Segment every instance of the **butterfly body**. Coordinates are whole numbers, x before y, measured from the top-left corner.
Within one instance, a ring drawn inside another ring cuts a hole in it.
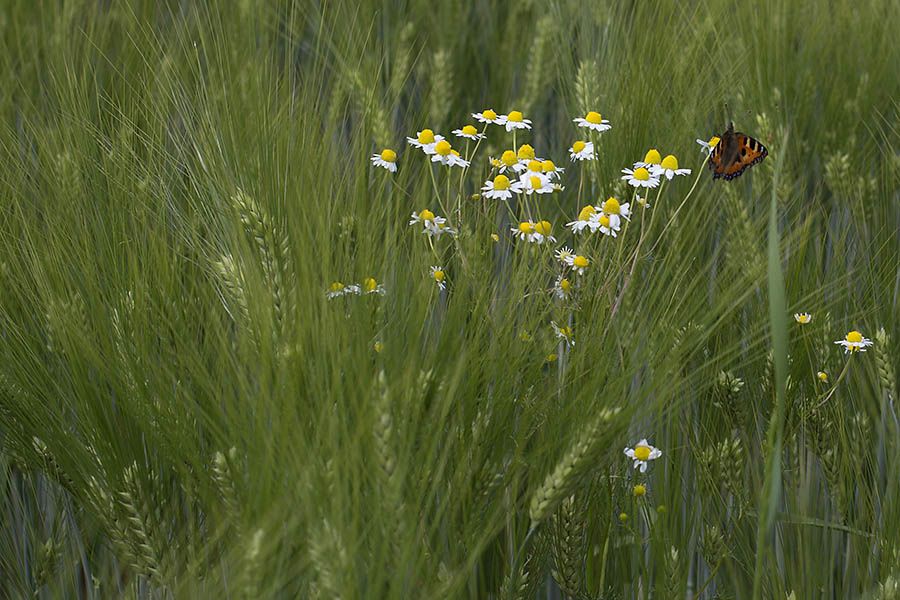
[[[746,169],[762,161],[768,154],[766,147],[757,140],[740,132],[735,132],[732,122],[725,132],[721,134],[720,140],[711,153],[708,163],[709,167],[713,172],[713,179],[722,178],[726,180],[730,180],[740,176]]]

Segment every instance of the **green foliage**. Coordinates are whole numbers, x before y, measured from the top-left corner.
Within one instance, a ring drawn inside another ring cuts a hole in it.
[[[0,597],[532,598],[560,592],[571,598],[868,597],[898,597],[900,507],[897,386],[900,143],[900,5],[881,2],[783,2],[424,2],[67,2],[58,7],[16,0],[0,16]],[[565,169],[560,193],[509,206],[481,195],[494,158],[524,142]],[[728,121],[768,146],[770,157],[733,182],[711,181],[695,141],[720,133]],[[620,175],[651,148],[676,155],[693,177],[676,177],[639,203]],[[562,226],[611,196],[631,203],[632,217],[616,238],[571,234]],[[486,108],[524,111],[534,129],[510,134],[493,125],[476,148],[449,133]],[[473,164],[464,172],[434,165],[404,140],[427,127],[446,136]],[[516,242],[509,230],[525,217],[552,222],[557,245]],[[446,217],[459,234],[430,240],[407,222],[425,207]],[[621,451],[645,437],[663,453],[641,473]],[[568,244],[591,260],[583,276],[560,267],[551,251]],[[612,131],[590,136],[571,121],[595,109],[613,124]],[[595,142],[599,160],[573,164],[567,150],[578,137]],[[873,340],[867,352],[844,353],[834,342],[855,329]],[[368,158],[388,146],[399,154],[397,174],[373,166]],[[563,275],[574,285],[562,298],[551,291]],[[438,290],[431,266],[443,266],[447,290]],[[327,298],[333,283],[355,292]],[[808,325],[793,321],[795,311],[813,313]]]

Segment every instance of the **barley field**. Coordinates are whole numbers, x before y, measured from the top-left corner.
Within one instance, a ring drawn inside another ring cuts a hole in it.
[[[900,420],[897,403],[900,335],[900,4],[886,0],[632,1],[367,0],[189,1],[6,0],[0,7],[0,598],[627,599],[900,599]]]

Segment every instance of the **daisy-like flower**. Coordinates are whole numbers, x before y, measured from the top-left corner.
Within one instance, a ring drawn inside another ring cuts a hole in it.
[[[692,169],[679,168],[677,158],[673,155],[669,154],[663,159],[658,167],[656,167],[656,176],[660,177],[664,175],[668,180],[672,180],[674,176],[690,175]]]
[[[330,284],[328,291],[326,292],[326,296],[328,299],[332,299],[346,295],[345,286],[341,281],[336,281]]]
[[[447,225],[447,221],[444,217],[436,216],[431,210],[425,209],[418,213],[412,213],[409,225],[414,225],[420,223],[423,225],[422,233],[434,237],[439,237],[446,234],[455,235],[456,231]]]
[[[517,164],[512,167],[517,173],[521,173],[527,169],[530,162],[536,160],[536,157],[534,149],[530,144],[524,144],[519,147],[516,154],[517,158]]]
[[[710,141],[705,141],[700,139],[696,139],[696,143],[698,143],[701,147],[701,151],[707,152],[707,155],[711,155],[713,150],[719,142],[721,138],[714,136],[708,140]]]
[[[428,227],[434,220],[436,218],[433,212],[426,208],[419,212],[413,212],[410,220],[408,224],[413,225],[419,223],[423,223],[425,227]]]
[[[378,283],[376,279],[372,277],[368,277],[363,281],[362,288],[366,295],[374,294],[383,296],[386,294],[386,290],[383,285]]]
[[[601,205],[600,210],[609,217],[610,224],[617,231],[620,227],[622,218],[628,221],[631,214],[630,203],[620,204],[616,198],[610,197]]]
[[[430,269],[432,278],[440,290],[446,290],[446,275],[443,266],[431,266]]]
[[[568,264],[567,262],[568,258],[574,256],[573,250],[566,246],[565,246],[555,251],[555,255],[558,261],[564,264]]]
[[[552,180],[559,181],[564,170],[563,168],[559,168],[554,164],[552,160],[547,159],[542,161],[541,162],[542,170],[544,174]]]
[[[417,133],[417,138],[406,137],[409,144],[424,151],[425,153],[430,155],[435,153],[435,145],[440,141],[444,140],[443,136],[435,134],[431,129],[424,129]]]
[[[594,111],[589,111],[585,117],[572,119],[578,126],[590,129],[595,131],[602,132],[609,130],[611,126],[608,121],[603,119],[599,113]]]
[[[797,323],[802,325],[807,324],[811,321],[812,315],[809,313],[795,313],[794,318]]]
[[[659,179],[655,176],[645,167],[639,167],[635,170],[627,169],[622,169],[622,173],[624,174],[621,179],[626,180],[631,186],[635,187],[656,188],[659,184]]]
[[[552,193],[554,189],[549,180],[549,178],[542,174],[530,173],[525,173],[513,187],[517,193],[523,192],[530,195],[534,193],[541,194]]]
[[[644,209],[648,208],[651,206],[645,197],[641,197],[640,195],[636,194],[635,199],[636,203]]]
[[[580,275],[584,274],[585,270],[591,265],[589,259],[581,255],[571,255],[567,257],[565,262],[575,271]]]
[[[396,165],[397,155],[393,149],[384,148],[380,154],[373,154],[370,159],[372,163],[376,166],[384,168],[393,173],[397,172],[397,163]]]
[[[818,371],[817,374],[817,378],[823,383],[828,383],[829,379],[829,377],[827,373],[823,371]]]
[[[443,165],[453,167],[453,166],[468,167],[470,162],[462,159],[457,151],[452,148],[449,142],[445,140],[437,141],[434,147],[434,153],[431,158],[432,162],[439,162]]]
[[[486,136],[478,132],[474,126],[470,125],[466,125],[459,129],[453,130],[452,133],[459,137],[475,140],[484,139]]]
[[[568,326],[560,326],[555,322],[551,321],[551,325],[558,339],[560,339],[564,341],[568,347],[573,347],[575,344],[574,336],[572,328]]]
[[[647,169],[652,172],[661,162],[661,156],[658,150],[654,148],[650,148],[642,161],[635,162],[633,168],[637,169],[642,167]]]
[[[659,458],[662,454],[660,450],[650,445],[645,437],[639,441],[634,448],[625,448],[624,454],[634,461],[633,468],[639,468],[642,473],[646,472],[649,461]]]
[[[836,344],[844,346],[845,350],[845,353],[858,351],[865,352],[867,347],[873,345],[873,342],[869,339],[865,338],[859,331],[853,330],[846,335],[845,339],[834,342]]]
[[[639,498],[645,496],[647,492],[646,486],[642,484],[638,484],[633,487],[633,497]]]
[[[591,230],[599,230],[604,235],[610,235],[613,237],[617,237],[617,233],[620,229],[618,222],[614,225],[611,216],[602,212],[598,212],[591,216]]]
[[[507,200],[512,198],[513,192],[511,183],[508,177],[503,174],[498,174],[494,179],[485,181],[484,185],[481,189],[483,193],[484,197],[491,199]]]
[[[573,233],[577,234],[581,233],[584,229],[589,228],[593,231],[596,228],[591,219],[591,217],[597,213],[597,208],[591,205],[586,205],[581,210],[577,220],[566,224],[566,227],[571,229]]]
[[[497,114],[494,110],[490,109],[486,109],[479,113],[472,113],[472,117],[476,119],[478,122],[485,123],[495,124],[499,125],[503,125],[504,121]]]
[[[512,131],[515,129],[531,129],[531,125],[532,121],[524,118],[522,112],[517,110],[513,110],[506,115],[502,115],[497,118],[502,119],[502,123],[508,132]]]
[[[500,159],[491,159],[492,166],[498,169],[499,173],[504,173],[508,171],[514,171],[519,163],[519,160],[515,152],[511,150],[505,150],[502,154]]]
[[[593,142],[586,142],[582,140],[576,140],[569,149],[571,161],[595,160]]]
[[[556,280],[553,288],[553,292],[556,297],[560,299],[565,299],[570,295],[573,289],[573,284],[569,279],[560,275]]]
[[[543,221],[536,223],[532,221],[522,221],[518,227],[511,228],[511,232],[519,239],[530,243],[541,244],[546,241],[555,242],[556,240],[553,236],[549,235],[552,228],[551,224],[547,221]]]

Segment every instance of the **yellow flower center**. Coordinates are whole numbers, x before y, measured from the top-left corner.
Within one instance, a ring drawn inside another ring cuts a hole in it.
[[[508,120],[514,122],[521,122],[523,119],[523,115],[521,111],[513,110],[508,115]]]
[[[548,173],[556,171],[556,167],[552,160],[543,160],[541,164],[542,171]]]
[[[659,164],[661,160],[661,156],[658,150],[652,147],[645,155],[643,162],[649,164]]]
[[[650,178],[649,172],[645,167],[640,167],[634,171],[633,176],[636,179],[642,181],[648,181]]]
[[[507,176],[501,174],[494,178],[493,183],[493,188],[496,190],[507,190],[510,186],[510,182]]]
[[[662,160],[661,165],[664,168],[668,170],[674,170],[678,169],[678,162],[676,156],[669,154]]]
[[[555,362],[558,358],[558,357],[555,353],[551,353],[546,356],[546,362]]]
[[[542,162],[535,160],[530,160],[527,166],[528,170],[534,172],[542,172]]]
[[[503,153],[501,157],[501,161],[505,166],[510,167],[516,164],[518,160],[515,152],[508,150]]]
[[[452,149],[450,143],[445,140],[440,140],[435,146],[435,152],[442,156],[446,156],[450,154]]]
[[[460,155],[460,154],[457,150],[453,149],[451,149],[451,152],[454,156],[459,157]]]
[[[603,203],[602,207],[604,212],[608,214],[620,214],[620,205],[618,201],[614,198],[610,197]]]
[[[396,152],[391,149],[384,149],[380,156],[383,161],[392,163],[396,162],[397,155]]]
[[[572,147],[572,151],[576,154],[580,153],[585,149],[586,145],[585,141],[579,140],[573,143]]]
[[[589,111],[585,117],[585,120],[592,124],[600,124],[602,120],[601,116],[598,112],[594,111]]]
[[[863,338],[862,334],[858,331],[855,330],[850,332],[846,335],[846,342],[857,343],[862,342]]]
[[[518,150],[517,155],[519,159],[524,160],[533,160],[535,157],[535,152],[532,146],[528,144],[523,144]]]
[[[578,220],[583,221],[588,221],[591,216],[596,213],[596,209],[591,205],[587,205],[582,208],[578,216]]]
[[[599,220],[600,226],[608,228],[610,225],[610,219],[605,214],[600,216]]]
[[[639,445],[634,450],[635,458],[642,461],[647,461],[649,458],[651,453],[651,449],[647,446]]]
[[[560,289],[565,293],[569,293],[571,290],[572,285],[570,281],[566,278],[564,278],[560,280],[559,285]]]
[[[423,209],[419,214],[419,218],[424,221],[430,221],[434,220],[435,216],[433,212],[427,209]]]
[[[494,120],[498,117],[495,111],[491,109],[486,109],[488,110],[483,111],[482,115],[485,119],[490,120]]]
[[[532,234],[535,230],[535,225],[530,222],[521,222],[518,228],[521,233],[526,234]]]
[[[364,280],[363,285],[365,292],[373,292],[377,287],[377,282],[375,278],[369,277]]]
[[[536,232],[546,236],[550,234],[552,230],[552,226],[550,222],[544,220],[535,224],[534,228]]]
[[[330,286],[330,290],[333,292],[341,291],[344,287],[343,283],[338,281],[334,281]]]
[[[543,182],[540,176],[531,176],[529,180],[532,188],[539,191],[543,186]]]
[[[646,491],[646,486],[642,485],[643,484],[639,484],[634,486],[633,491],[633,495],[636,497],[641,497],[645,495],[647,490]]]
[[[499,242],[500,237],[499,236],[497,233],[492,233],[491,236],[490,236],[493,242]]]
[[[467,125],[462,128],[462,133],[466,135],[475,135],[477,134],[477,130],[474,126],[470,125]]]
[[[433,277],[437,282],[441,282],[445,279],[445,274],[443,270],[438,269],[438,270],[433,271]]]
[[[373,348],[376,353],[380,353],[382,352],[384,348],[384,344],[379,341],[374,343]]]
[[[828,382],[829,377],[827,373],[820,370],[817,374],[818,379],[823,382]]]
[[[720,138],[716,136],[712,136],[708,142],[710,148],[714,148],[719,142]]]
[[[573,263],[574,266],[580,268],[585,268],[589,265],[589,261],[586,257],[578,255],[574,258]]]
[[[419,133],[418,138],[418,142],[422,144],[429,144],[434,143],[435,139],[433,131],[429,129],[424,129]]]

